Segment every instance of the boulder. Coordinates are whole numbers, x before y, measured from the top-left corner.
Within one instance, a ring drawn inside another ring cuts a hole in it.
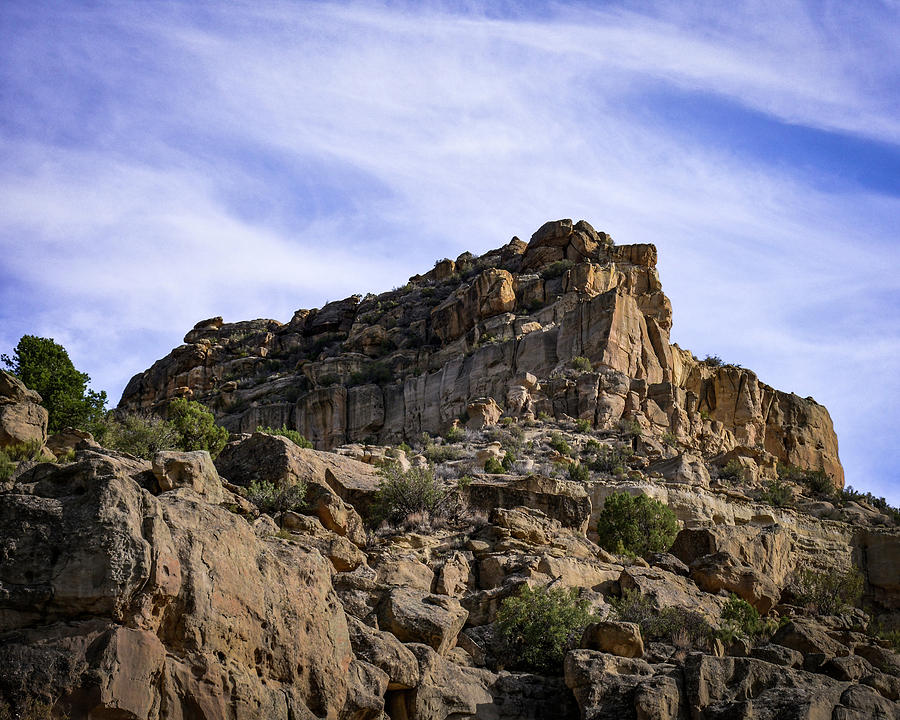
[[[643,656],[644,648],[640,627],[634,623],[610,621],[591,623],[585,629],[580,640],[579,647],[627,658],[639,658]]]
[[[389,680],[387,690],[395,690],[410,689],[418,686],[420,677],[418,662],[415,655],[391,633],[375,630],[351,616],[347,620],[351,644],[356,657],[380,669],[387,674]]]
[[[771,643],[783,646],[800,652],[805,655],[816,654],[821,655],[825,658],[845,656],[849,654],[848,648],[832,638],[822,626],[811,621],[797,618],[780,628],[771,638]]]
[[[0,663],[0,698],[20,698],[25,690],[51,695],[74,716],[159,718],[163,707],[167,717],[334,717],[362,702],[358,685],[348,675],[353,658],[345,617],[331,584],[332,566],[318,553],[274,537],[259,537],[244,519],[194,493],[170,492],[155,497],[141,486],[154,483],[149,464],[111,453],[80,451],[74,463],[65,466],[39,465],[20,478],[21,483],[0,498],[0,643],[13,663]]]
[[[223,501],[223,486],[208,451],[202,450],[190,452],[165,451],[156,453],[152,461],[152,469],[161,491],[164,492],[184,487],[192,490],[212,503],[219,503]]]
[[[0,369],[0,449],[8,446],[34,443],[41,447],[46,443],[48,414],[46,409],[40,405],[42,399],[38,393],[29,389],[16,377]]]
[[[456,599],[441,595],[434,595],[407,588],[395,588],[390,591],[381,603],[378,610],[379,626],[393,633],[401,642],[420,642],[430,646],[441,655],[455,645],[457,636],[466,622],[468,613]]]
[[[466,424],[466,427],[473,430],[477,430],[496,425],[503,413],[502,409],[500,408],[492,397],[480,398],[468,403],[466,410],[469,418]]]
[[[557,521],[563,526],[584,533],[591,513],[591,502],[582,486],[572,482],[534,475],[523,478],[518,476],[478,475],[468,488],[469,501],[473,509],[489,513],[495,508],[508,508],[524,507],[540,510],[548,517]]]
[[[698,558],[690,566],[691,576],[700,588],[711,593],[717,593],[723,590],[737,595],[749,603],[761,613],[765,614],[778,603],[781,594],[779,589],[769,578],[750,566],[742,563],[728,553],[720,552]]]

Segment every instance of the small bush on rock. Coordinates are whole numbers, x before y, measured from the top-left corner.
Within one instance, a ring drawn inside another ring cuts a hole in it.
[[[843,573],[832,570],[822,571],[811,569],[802,570],[797,578],[798,591],[797,596],[798,602],[816,615],[835,615],[851,607],[858,606],[861,599],[864,581],[861,573],[855,566]]]
[[[484,464],[484,472],[491,474],[504,474],[505,469],[501,461],[494,457],[489,457]]]
[[[679,526],[674,512],[665,504],[644,495],[633,496],[626,492],[615,492],[607,498],[599,517],[597,530],[601,546],[610,551],[641,556],[654,552],[664,552],[670,548],[678,532]]]
[[[281,436],[287,438],[300,447],[310,449],[313,447],[313,443],[305,438],[302,434],[295,430],[289,429],[283,424],[280,428],[274,429],[270,427],[257,426],[256,431],[265,434],[275,436]]]
[[[746,601],[733,594],[723,607],[721,614],[722,625],[718,634],[724,640],[730,640],[736,637],[742,637],[755,640],[770,636],[778,629],[778,622],[773,619],[765,619],[761,617],[756,609]]]
[[[200,403],[182,398],[178,398],[169,403],[168,414],[168,420],[179,436],[178,445],[180,449],[187,451],[207,450],[214,459],[224,447],[228,439],[228,430],[216,424],[213,414]]]
[[[577,462],[569,465],[568,473],[569,479],[574,482],[585,483],[589,481],[590,477],[590,473],[589,468]]]
[[[733,458],[723,467],[718,469],[717,476],[720,481],[732,483],[739,482],[745,479],[745,469],[737,459]]]
[[[701,649],[708,647],[714,632],[708,621],[701,614],[679,607],[670,607],[659,609],[646,597],[637,590],[627,590],[621,598],[612,600],[613,609],[620,621],[637,623],[645,640],[668,642],[680,647],[691,647]]]
[[[157,416],[146,413],[126,413],[118,416],[111,414],[103,421],[95,426],[95,437],[100,444],[110,449],[130,454],[145,459],[151,459],[156,452],[178,448],[179,435],[172,425]]]
[[[380,471],[382,478],[371,505],[370,516],[376,526],[384,521],[392,523],[401,523],[413,515],[435,516],[449,500],[449,494],[435,477],[431,467],[414,467],[405,472],[397,465],[393,464],[382,467]]]
[[[577,356],[572,359],[571,364],[572,368],[578,371],[583,372],[591,372],[592,368],[591,362],[588,358],[581,356]]]
[[[552,432],[550,438],[549,443],[550,447],[562,455],[569,455],[571,452],[571,448],[560,432]]]
[[[608,445],[601,445],[598,450],[596,456],[591,463],[591,468],[596,471],[619,475],[625,472],[627,460],[634,453],[630,448],[622,449]]]
[[[304,507],[307,488],[306,482],[300,481],[293,485],[278,486],[268,481],[253,481],[248,488],[247,493],[248,500],[257,506],[261,512],[272,515],[288,511],[298,511]]]
[[[532,589],[523,584],[517,595],[504,599],[498,611],[496,625],[498,635],[504,647],[502,654],[508,666],[554,675],[561,673],[565,653],[580,636],[586,626],[595,620],[589,610],[588,602],[577,598],[577,590],[561,588],[543,588]]]
[[[793,505],[793,493],[789,484],[780,478],[777,478],[769,482],[765,490],[760,495],[760,500],[776,507],[789,507]]]

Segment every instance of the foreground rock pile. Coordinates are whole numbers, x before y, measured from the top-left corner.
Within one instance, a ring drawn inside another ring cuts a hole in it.
[[[565,480],[477,476],[467,488],[473,499],[470,511],[445,526],[371,534],[346,496],[362,507],[379,482],[373,466],[339,455],[300,448],[286,439],[258,433],[231,443],[213,465],[207,453],[161,453],[150,463],[100,449],[80,449],[70,464],[41,463],[23,471],[0,501],[0,699],[36,696],[52,703],[59,717],[180,718],[713,718],[742,712],[744,717],[895,717],[900,707],[900,658],[845,617],[813,619],[799,615],[762,646],[716,644],[702,651],[642,640],[638,626],[616,621],[609,604],[628,588],[637,588],[658,607],[689,607],[716,622],[725,599],[700,578],[721,573],[726,588],[736,566],[762,581],[759,606],[776,602],[794,567],[799,529],[763,522],[682,530],[670,554],[639,562],[601,550],[583,534],[592,504],[582,488]],[[494,624],[500,602],[524,585],[575,587],[605,622],[590,627],[566,658],[562,676],[548,677],[503,669],[497,658]],[[264,476],[273,484],[307,482],[309,502],[301,513],[262,516],[242,497],[242,488]],[[895,559],[900,536],[885,535]]]

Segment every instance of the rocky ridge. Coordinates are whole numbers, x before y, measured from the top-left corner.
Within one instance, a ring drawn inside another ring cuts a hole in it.
[[[634,422],[649,436],[671,436],[682,446],[707,456],[733,453],[757,474],[772,475],[778,462],[827,473],[838,487],[844,482],[835,433],[827,410],[811,399],[772,389],[746,368],[700,361],[668,340],[673,314],[656,269],[655,245],[613,245],[611,238],[583,221],[560,220],[542,225],[527,244],[515,238],[496,251],[439,261],[430,272],[412,277],[406,286],[380,295],[355,296],[312,310],[298,310],[290,322],[256,320],[225,324],[219,317],[197,323],[177,349],[128,382],[119,407],[131,411],[161,409],[174,397],[187,396],[205,403],[232,432],[253,432],[259,425],[295,428],[322,450],[358,441],[382,444],[412,439],[422,432],[440,434],[456,423],[478,428],[503,416],[526,419],[542,416],[585,420],[596,430],[614,429],[620,422]]]

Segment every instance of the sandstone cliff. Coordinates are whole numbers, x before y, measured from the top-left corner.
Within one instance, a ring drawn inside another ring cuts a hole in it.
[[[765,475],[781,462],[811,470],[824,470],[840,488],[844,481],[835,433],[827,410],[813,400],[770,388],[748,369],[702,362],[669,341],[673,313],[656,269],[657,251],[653,245],[614,246],[607,233],[596,232],[587,222],[546,222],[527,244],[517,239],[478,258],[468,254],[438,262],[430,272],[412,278],[406,286],[378,296],[353,296],[316,310],[298,310],[290,322],[256,320],[225,324],[220,317],[198,323],[181,346],[130,381],[119,404],[123,410],[160,409],[173,397],[188,396],[206,403],[229,430],[248,432],[260,425],[296,428],[322,450],[353,442],[389,443],[412,438],[421,432],[440,433],[459,420],[465,420],[489,398],[506,417],[530,418],[539,415],[587,420],[594,429],[611,429],[621,422],[636,422],[647,434],[673,436],[680,444],[708,456],[732,452],[748,459]]]

